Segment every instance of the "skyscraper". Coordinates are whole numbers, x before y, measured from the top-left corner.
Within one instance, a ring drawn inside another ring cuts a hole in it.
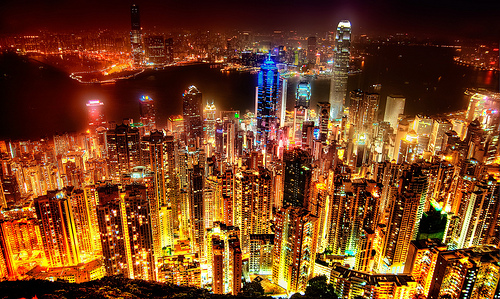
[[[135,3],[131,7],[131,30],[130,34],[131,48],[131,53],[134,65],[135,66],[139,66],[142,64],[143,60],[142,37],[140,22],[139,8]]]
[[[104,126],[106,123],[104,118],[104,114],[103,109],[104,103],[103,103],[98,100],[91,100],[85,105],[87,106],[88,114],[88,121],[91,133],[95,133],[96,129],[101,126]]]
[[[130,172],[132,168],[140,165],[140,146],[139,129],[130,127],[128,124],[120,124],[114,129],[108,130],[107,134],[108,154],[110,174],[111,179],[115,182],[119,182],[122,175]]]
[[[278,102],[281,97],[281,88],[282,84],[278,70],[270,55],[263,65],[262,63],[261,70],[258,75],[257,100],[257,143],[259,148],[264,149],[268,140],[272,140],[276,133],[276,129],[280,115],[278,115]]]
[[[404,97],[400,95],[391,95],[387,97],[387,98],[384,117],[384,121],[390,123],[392,128],[396,130],[398,126],[398,119],[400,115],[404,114],[405,102],[405,97]]]
[[[311,95],[311,84],[307,81],[300,81],[297,87],[296,94],[296,101],[295,108],[293,130],[294,128],[294,137],[295,141],[298,145],[302,145],[302,126],[304,122],[307,118],[307,113],[309,106]]]
[[[311,156],[307,151],[297,148],[290,150],[286,150],[283,155],[284,173],[283,205],[284,206],[307,207],[307,204],[309,197],[312,173],[311,160]]]
[[[331,80],[330,93],[330,101],[331,109],[330,118],[335,119],[341,117],[345,103],[345,99],[347,90],[348,68],[350,56],[351,38],[351,23],[347,20],[341,20],[337,26],[335,42],[333,66],[333,76]]]
[[[140,99],[140,119],[146,134],[149,134],[150,131],[156,130],[156,114],[154,102],[152,98],[148,96],[142,96]]]
[[[183,109],[184,129],[184,133],[186,137],[186,145],[189,148],[194,148],[195,149],[200,148],[203,135],[203,117],[202,98],[202,94],[193,84],[189,89],[184,92],[183,97]]]
[[[167,59],[166,52],[165,38],[161,35],[152,35],[144,38],[145,50],[147,64],[156,65],[160,65],[166,63]]]

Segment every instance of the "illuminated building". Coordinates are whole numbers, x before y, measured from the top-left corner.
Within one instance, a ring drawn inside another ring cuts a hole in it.
[[[152,98],[148,96],[142,96],[140,99],[140,120],[143,125],[143,127],[145,134],[149,134],[149,132],[156,130],[156,115],[154,102]]]
[[[198,252],[201,257],[204,253],[204,240],[205,235],[204,214],[204,201],[203,197],[204,187],[204,174],[203,170],[199,164],[195,164],[190,172],[190,182],[189,187],[190,211],[191,233],[192,234],[191,239],[194,251],[194,252]]]
[[[131,50],[131,54],[133,61],[134,66],[138,66],[142,65],[143,61],[142,33],[141,32],[140,17],[139,8],[135,3],[131,7],[131,29],[130,36]]]
[[[417,212],[419,204],[419,199],[415,194],[411,193],[402,194],[398,192],[392,200],[392,207],[386,234],[384,257],[384,272],[401,273],[406,259],[410,243],[413,237],[414,229],[417,216]]]
[[[126,255],[129,257],[129,277],[133,279],[155,280],[157,276],[154,247],[152,231],[153,233],[152,213],[150,205],[146,192],[146,187],[142,185],[127,185],[125,191],[124,199],[123,197],[126,219],[126,227],[124,231],[128,236],[128,244],[124,244],[130,252]]]
[[[207,259],[211,266],[208,273],[212,275],[212,289],[214,293],[219,294],[230,293],[234,295],[238,294],[241,290],[242,276],[242,255],[238,236],[240,231],[237,227],[229,226],[219,222],[215,222],[213,228],[207,230],[207,240],[209,240],[207,247]]]
[[[311,185],[312,171],[310,154],[306,151],[297,148],[289,150],[286,150],[283,155],[284,175],[283,200],[283,206],[307,207]]]
[[[317,52],[316,45],[316,37],[314,36],[310,36],[312,37],[308,37],[307,42],[307,60],[308,64],[314,65],[316,62],[316,50]]]
[[[70,200],[64,191],[49,191],[46,195],[35,198],[34,204],[40,225],[40,229],[46,257],[50,267],[57,267],[71,265],[77,265],[80,261],[78,252],[77,235],[73,213],[71,206]]]
[[[44,280],[48,280],[52,281],[57,280],[62,280],[71,283],[82,283],[100,279],[104,277],[106,273],[103,261],[101,259],[97,259],[85,263],[81,263],[77,265],[71,266],[64,265],[60,267],[46,268],[38,266],[31,270],[28,275],[31,279]]]
[[[322,144],[326,145],[328,139],[328,135],[329,129],[328,131],[329,119],[331,114],[330,113],[331,104],[326,102],[319,102],[318,105],[318,111],[319,119],[318,117],[319,134],[319,138],[316,138],[320,140]]]
[[[429,240],[419,240],[411,241],[405,266],[405,270],[404,273],[410,273],[417,283],[417,293],[427,297],[436,265],[438,254],[442,251],[446,251],[446,246],[437,239],[433,240],[427,239]]]
[[[333,286],[335,293],[339,295],[339,298],[343,298],[354,299],[359,296],[377,299],[402,299],[413,298],[416,288],[416,283],[411,275],[403,274],[374,274],[352,270],[347,267],[336,264],[332,267],[331,271],[330,282]]]
[[[289,206],[290,207],[280,209],[276,214],[275,229],[275,235],[273,257],[272,282],[286,289],[288,293],[292,293],[305,290],[308,281],[313,272],[316,253],[317,231],[318,225],[316,216],[310,214],[305,208]]]
[[[110,178],[115,182],[118,183],[122,175],[130,172],[134,166],[140,166],[140,141],[139,130],[130,126],[127,124],[116,125],[116,128],[108,130],[107,135],[108,154]]]
[[[261,66],[261,69],[258,75],[258,81],[256,103],[257,131],[257,140],[258,148],[265,149],[269,140],[274,139],[280,116],[279,111],[280,100],[282,99],[282,89],[283,83],[281,79],[276,65],[269,56]]]
[[[250,248],[249,271],[250,274],[265,275],[272,275],[273,256],[274,238],[274,234],[250,234]]]
[[[0,277],[7,277],[7,271],[10,277],[14,277],[17,275],[24,275],[34,264],[47,265],[38,220],[31,215],[26,217],[10,217],[0,222]],[[2,272],[2,264],[6,266]],[[3,258],[5,263],[2,263],[2,256]]]
[[[481,246],[464,249],[439,252],[428,296],[429,299],[446,298],[445,295],[454,298],[495,298],[496,294],[500,291],[500,286],[499,282],[500,276],[500,266],[498,263],[500,256],[499,249],[491,246]]]
[[[106,126],[106,123],[103,109],[104,103],[98,100],[88,100],[90,101],[86,104],[88,113],[88,121],[90,130],[93,135],[95,133],[97,128],[102,126]]]
[[[195,86],[190,86],[189,89],[184,92],[183,97],[183,110],[184,130],[186,145],[190,149],[194,147],[194,149],[200,148],[202,143],[203,135],[203,126],[202,95]]]
[[[302,130],[304,121],[306,121],[308,117],[307,114],[309,106],[311,95],[311,86],[309,82],[305,81],[300,81],[298,85],[297,84],[296,98],[293,129],[294,127],[294,135],[295,141],[298,145],[302,145]]]
[[[167,62],[166,49],[165,38],[160,35],[151,35],[153,36],[148,36],[144,38],[145,52],[147,64],[155,65],[159,65],[163,64]]]
[[[331,80],[329,101],[331,110],[330,117],[332,119],[342,118],[343,114],[343,108],[344,108],[347,89],[348,69],[350,57],[351,39],[351,24],[348,20],[341,20],[338,24],[336,32],[335,45],[333,61],[333,76]]]
[[[184,254],[172,255],[168,255],[163,258],[163,264],[161,272],[164,278],[158,279],[167,283],[171,283],[180,286],[185,286],[199,288],[201,285],[201,273],[200,264],[192,254],[188,254],[181,252]],[[175,253],[178,253],[178,250],[175,250]]]
[[[405,102],[406,101],[405,97],[398,95],[391,95],[387,97],[386,105],[384,117],[384,121],[390,123],[392,128],[395,130],[397,129],[399,117],[404,114]]]
[[[349,123],[355,128],[357,134],[367,133],[371,134],[371,128],[377,120],[377,115],[379,104],[379,94],[362,92],[361,90],[350,91]]]
[[[213,102],[210,105],[207,101],[207,105],[205,106],[204,113],[204,123],[205,141],[209,147],[209,148],[213,150],[215,146],[215,135],[216,125],[215,127],[216,121],[216,108]],[[213,151],[207,151],[207,153],[211,153]]]
[[[102,243],[102,249],[106,271],[108,276],[121,274],[129,278],[129,257],[128,230],[126,226],[126,212],[124,203],[118,185],[108,185],[98,189],[99,205],[96,207],[99,230],[101,235],[100,239]]]
[[[444,149],[445,144],[443,144],[443,140],[445,136],[445,133],[451,130],[452,128],[452,124],[445,120],[436,119],[433,123],[431,137],[430,135],[429,147],[429,151],[430,151],[434,154],[436,154]]]

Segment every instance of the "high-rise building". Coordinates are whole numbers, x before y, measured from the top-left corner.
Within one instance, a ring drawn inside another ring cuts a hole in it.
[[[316,62],[316,53],[317,49],[316,42],[316,37],[314,36],[312,36],[307,39],[307,63],[311,65],[314,65]]]
[[[95,134],[97,128],[106,125],[103,108],[104,105],[105,104],[98,100],[91,100],[85,105],[87,106],[88,114],[88,121],[91,134]]]
[[[194,86],[190,86],[189,89],[184,92],[183,97],[183,110],[184,130],[186,145],[187,147],[192,149],[196,149],[200,148],[202,144],[203,134],[203,118],[202,97],[202,93]]]
[[[304,121],[306,121],[308,116],[307,114],[309,106],[311,95],[311,84],[307,81],[300,81],[297,86],[296,95],[296,99],[294,115],[294,122],[293,126],[295,143],[300,146],[302,143],[302,128]]]
[[[148,96],[142,96],[140,99],[140,120],[143,125],[144,133],[148,135],[150,131],[152,131],[156,130],[156,114],[154,102],[152,98]]]
[[[131,30],[130,34],[131,50],[131,54],[133,61],[134,66],[138,66],[142,65],[143,61],[142,33],[141,31],[140,18],[139,8],[135,3],[131,7]]]
[[[384,117],[384,121],[390,123],[392,128],[396,131],[398,124],[398,120],[400,116],[400,115],[404,114],[405,102],[405,97],[398,95],[391,95],[387,97],[387,98]]]
[[[260,149],[265,149],[268,141],[275,138],[278,121],[280,116],[278,110],[282,94],[282,82],[277,68],[270,55],[261,66],[261,70],[258,75],[257,98],[256,106],[257,128],[257,144]]]
[[[306,151],[299,148],[293,148],[295,149],[286,150],[283,155],[284,175],[283,200],[283,206],[307,207],[311,185],[312,174],[311,155]]]
[[[50,266],[54,267],[71,265],[75,265],[80,262],[77,245],[77,232],[74,223],[74,218],[70,201],[64,191],[50,191],[46,195],[35,198],[34,204],[39,221],[42,239],[47,260]]]
[[[131,172],[132,168],[140,165],[140,141],[139,130],[130,126],[127,124],[116,125],[116,128],[108,130],[107,137],[109,168],[110,178],[117,183],[120,181],[122,175]]]
[[[351,39],[351,23],[347,20],[341,20],[338,24],[336,32],[335,45],[333,61],[333,76],[331,80],[330,93],[330,100],[329,100],[331,108],[330,119],[336,119],[342,117],[344,108],[347,89],[348,69],[350,57]]]
[[[304,208],[289,206],[290,207],[280,209],[276,214],[275,229],[275,240],[274,245],[272,278],[273,282],[286,289],[288,293],[304,291],[311,274],[313,273],[316,250],[318,219]]]

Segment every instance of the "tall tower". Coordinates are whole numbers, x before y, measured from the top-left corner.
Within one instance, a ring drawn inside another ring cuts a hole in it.
[[[281,83],[279,72],[275,64],[270,57],[261,65],[261,70],[258,75],[257,100],[257,144],[260,149],[265,149],[268,140],[272,139],[275,134],[279,116],[278,113],[278,101],[281,95]]]
[[[140,165],[140,144],[139,131],[137,128],[133,128],[126,124],[116,126],[114,130],[108,130],[107,135],[108,153],[110,176],[113,181],[118,183],[120,180],[122,175],[130,172],[132,168]]]
[[[135,3],[131,7],[131,30],[130,34],[131,48],[131,53],[133,60],[134,66],[139,66],[142,64],[143,60],[142,37],[140,22],[139,8]]]
[[[307,151],[297,148],[290,150],[286,150],[283,155],[284,175],[283,206],[306,207],[308,202],[311,184],[312,173],[311,160],[311,156]]]
[[[334,119],[342,117],[343,110],[347,90],[348,68],[350,56],[351,38],[351,23],[347,20],[341,20],[337,26],[335,42],[333,68],[333,76],[331,80],[330,93],[330,100],[331,110],[330,117]]]
[[[202,98],[202,94],[193,84],[189,89],[184,92],[183,97],[183,110],[184,128],[186,139],[186,144],[189,148],[194,147],[195,149],[201,146],[201,141],[203,137],[203,121]]]
[[[403,114],[404,112],[405,103],[405,99],[403,96],[397,95],[391,95],[387,97],[386,105],[384,117],[384,121],[390,123],[392,128],[396,130],[398,125],[398,121],[399,115]]]
[[[152,98],[148,96],[142,96],[140,100],[140,119],[144,126],[145,132],[147,135],[151,131],[156,130],[156,115],[154,102]]]
[[[104,114],[103,109],[104,103],[98,100],[91,100],[85,105],[87,106],[88,116],[88,121],[91,133],[95,133],[96,129],[101,126],[104,126],[106,123],[104,119]]]
[[[311,84],[307,81],[300,81],[297,87],[296,94],[296,98],[294,118],[294,126],[293,124],[294,136],[295,142],[301,145],[302,137],[302,126],[304,122],[307,118],[307,113],[309,106],[311,95]]]

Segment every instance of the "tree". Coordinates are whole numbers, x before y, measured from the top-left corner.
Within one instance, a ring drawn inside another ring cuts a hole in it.
[[[259,281],[254,280],[254,281],[244,284],[242,291],[243,295],[251,297],[258,297],[263,295],[264,293],[264,289]]]
[[[321,276],[317,276],[309,280],[306,289],[305,294],[307,298],[319,298],[338,299],[338,297],[334,291],[334,288],[332,284],[327,283],[327,277],[323,275]]]

